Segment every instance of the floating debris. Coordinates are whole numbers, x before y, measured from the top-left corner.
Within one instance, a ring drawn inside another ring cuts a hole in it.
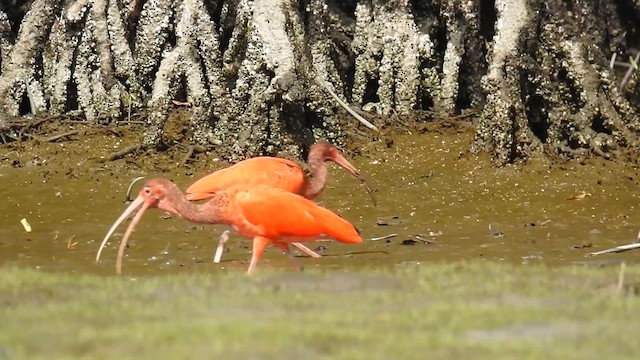
[[[578,245],[572,245],[572,248],[575,249],[591,248],[594,245],[591,242],[587,241],[584,242]]]
[[[604,254],[609,253],[618,253],[636,249],[640,248],[640,243],[635,242],[637,243],[633,243],[619,246],[600,251],[596,252],[593,252],[589,254],[591,256]]]
[[[75,239],[76,235],[72,235],[67,241],[67,249],[73,250],[78,243],[77,241],[72,241]]]
[[[496,238],[500,238],[504,237],[504,233],[499,231],[493,231],[492,226],[492,224],[489,224],[488,229],[489,227],[489,235]]]
[[[418,240],[425,244],[430,244],[428,245],[434,244],[438,244],[438,242],[432,239],[423,238],[421,235],[415,235],[414,237]],[[443,235],[442,234],[441,230],[439,235]],[[431,235],[429,236],[433,236],[435,235]]]
[[[587,197],[587,196],[591,196],[591,194],[586,192],[582,192],[581,194],[569,196],[566,200],[581,200]]]
[[[31,226],[28,222],[26,218],[23,218],[21,221],[21,223],[23,226],[26,232],[31,232],[32,230]]]
[[[383,236],[370,238],[369,241],[376,241],[389,239],[397,236],[399,234],[394,233],[393,234],[385,235]]]

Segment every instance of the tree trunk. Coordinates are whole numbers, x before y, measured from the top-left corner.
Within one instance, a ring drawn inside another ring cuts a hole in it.
[[[260,154],[286,151],[295,154],[319,137],[340,143],[353,126],[340,103],[349,103],[352,111],[375,113],[379,128],[387,125],[390,117],[428,113],[441,117],[454,116],[468,109],[478,110],[474,151],[489,151],[499,165],[540,154],[616,156],[621,149],[638,146],[640,91],[637,69],[640,14],[640,0],[588,1],[496,0],[492,1],[424,0],[302,0],[11,0],[9,5],[0,5],[0,110],[5,117],[44,113],[81,115],[88,121],[115,123],[127,121],[132,113],[146,111],[144,146],[164,147],[165,126],[172,109],[185,103],[190,106],[191,116],[188,132],[194,145],[217,146],[220,153],[233,160]]]
[[[482,89],[487,96],[477,128],[476,149],[483,148],[492,152],[499,163],[509,162],[545,150],[556,153],[571,154],[589,153],[610,157],[622,146],[637,146],[638,126],[638,107],[632,105],[624,95],[626,89],[635,89],[626,94],[637,103],[638,93],[637,72],[633,71],[632,82],[618,82],[610,65],[611,55],[625,51],[626,44],[636,36],[640,3],[636,3],[631,9],[626,9],[624,1],[616,4],[605,1],[554,1],[498,0],[495,4],[498,20],[502,26],[496,29],[489,57],[489,70],[482,80]],[[624,38],[623,19],[627,24],[629,40]],[[632,14],[623,14],[628,10],[632,10]]]

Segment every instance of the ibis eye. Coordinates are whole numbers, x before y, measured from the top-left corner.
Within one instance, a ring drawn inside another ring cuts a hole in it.
[[[150,188],[146,187],[144,189],[145,194],[149,195],[151,192]]]

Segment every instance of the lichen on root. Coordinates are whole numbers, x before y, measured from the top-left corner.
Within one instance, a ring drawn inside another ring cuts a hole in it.
[[[618,90],[613,82],[607,59],[603,50],[608,42],[617,37],[584,29],[590,22],[579,22],[565,11],[565,2],[546,2],[535,11],[532,7],[543,3],[521,0],[517,1],[496,1],[498,21],[489,66],[489,70],[482,82],[486,100],[477,128],[474,150],[486,150],[492,153],[497,163],[502,164],[529,157],[545,149],[559,155],[593,154],[610,158],[620,146],[636,146],[639,126],[636,111]],[[579,3],[581,19],[595,19],[600,12],[586,3]],[[619,31],[614,25],[617,21],[611,21],[611,34]]]
[[[3,60],[2,75],[0,79],[0,112],[13,116],[20,115],[20,105],[26,97],[29,102],[29,108],[32,113],[37,113],[44,110],[45,106],[42,101],[44,97],[42,84],[42,75],[39,71],[38,64],[41,59],[43,49],[51,26],[55,17],[54,16],[61,4],[61,0],[36,0],[23,20],[15,43],[12,47],[5,65]],[[28,97],[30,94],[34,98]]]
[[[17,116],[46,112],[77,115],[102,123],[127,121],[135,111],[147,110],[142,146],[161,148],[174,142],[172,129],[179,128],[180,141],[189,141],[202,148],[218,147],[220,156],[230,160],[285,151],[296,157],[318,137],[341,143],[349,129],[343,108],[356,117],[362,110],[380,113],[375,122],[380,126],[420,117],[424,110],[437,116],[455,116],[471,108],[480,112],[473,149],[491,151],[497,163],[504,164],[545,151],[560,154],[594,154],[610,158],[619,148],[636,145],[640,130],[638,90],[640,83],[630,64],[624,68],[624,81],[618,81],[609,64],[620,66],[610,55],[627,53],[634,36],[624,28],[635,25],[640,8],[637,2],[619,4],[603,1],[524,0],[484,2],[449,0],[418,1],[396,0],[363,0],[340,2],[325,0],[226,0],[213,2],[204,0],[20,0],[23,10],[0,13],[0,113]],[[191,120],[174,121],[168,113],[185,104]],[[359,118],[361,124],[375,131],[376,127]]]
[[[526,0],[499,0],[495,3],[497,11],[499,26],[496,30],[487,74],[482,78],[482,88],[486,96],[486,100],[477,127],[475,143],[472,150],[478,151],[481,149],[492,152],[497,162],[503,163],[511,161],[515,158],[536,149],[541,149],[541,143],[529,130],[520,88],[521,70],[519,55],[522,44],[520,40],[532,15]]]
[[[162,142],[163,128],[168,116],[169,109],[180,90],[185,90],[185,100],[191,105],[192,115],[193,141],[199,144],[207,144],[212,136],[210,122],[212,114],[212,98],[219,99],[224,96],[221,71],[219,62],[207,59],[210,54],[215,55],[218,44],[217,34],[213,31],[213,25],[205,9],[202,0],[185,0],[177,10],[175,17],[177,21],[175,25],[176,43],[171,49],[166,51],[155,75],[152,94],[148,104],[149,116],[147,120],[147,130],[145,134],[144,143],[148,145],[159,146]],[[161,19],[165,19],[166,12],[150,7],[145,7],[141,16],[144,18],[153,14],[160,14]],[[218,108],[218,113],[224,113],[224,106],[219,100],[214,103]],[[166,45],[156,43],[153,48],[159,50]],[[143,29],[139,32],[151,36],[151,32]],[[148,56],[152,53],[146,49],[144,56]],[[151,26],[154,21],[148,21],[144,23]],[[138,41],[145,41],[145,37],[139,37]],[[182,88],[183,84],[182,79],[186,88]]]
[[[0,10],[0,73],[2,73],[9,60],[9,54],[11,50],[12,46],[10,41],[11,33],[11,25],[9,21],[8,17],[6,13]]]
[[[305,121],[305,106],[313,87],[306,47],[304,26],[299,11],[293,2],[281,0],[257,0],[252,2],[240,0],[236,12],[236,25],[229,41],[229,46],[223,54],[225,66],[234,70],[229,76],[233,81],[231,93],[233,100],[232,117],[228,118],[223,127],[217,127],[215,131],[222,143],[232,150],[231,156],[237,159],[244,156],[252,156],[264,153],[273,154],[279,150],[283,150],[295,155],[299,154],[299,145],[313,141],[308,131],[312,126]]]
[[[57,114],[69,111],[80,110],[88,120],[118,119],[122,116],[123,100],[126,95],[137,92],[132,56],[126,36],[120,2],[105,0],[52,1],[35,0],[21,24],[20,31],[0,77],[0,106],[7,113],[15,116],[27,113],[35,114],[46,111]],[[140,97],[131,95],[132,100]]]
[[[351,55],[349,51],[353,35],[353,29],[355,22],[346,14],[336,7],[330,8],[325,0],[311,0],[304,11],[308,21],[306,36],[310,52],[310,62],[312,68],[300,72],[308,84],[306,88],[306,105],[310,111],[314,113],[318,123],[312,125],[313,136],[317,138],[328,138],[335,142],[342,138],[342,121],[334,102],[330,101],[325,91],[318,81],[322,81],[327,86],[331,86],[342,101],[348,100],[345,95],[347,88],[344,81],[348,81],[346,75],[351,64]],[[306,50],[298,45],[297,51],[301,57],[306,59]],[[304,33],[298,36],[303,43]],[[302,128],[302,124],[298,124],[297,128]],[[313,79],[314,74],[317,79]]]
[[[356,27],[352,47],[355,54],[355,71],[353,89],[353,101],[364,105],[364,110],[375,110],[380,113],[389,115],[393,108],[401,114],[406,114],[418,108],[418,96],[422,78],[420,64],[431,61],[434,46],[428,34],[419,31],[406,2],[394,7],[382,0],[363,0],[356,5]],[[431,88],[439,86],[439,82],[426,85]],[[430,77],[430,81],[438,81],[438,78]],[[366,96],[374,91],[376,96]]]

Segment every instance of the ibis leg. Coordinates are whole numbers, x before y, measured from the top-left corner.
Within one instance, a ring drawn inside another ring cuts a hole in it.
[[[322,256],[307,247],[304,245],[300,243],[292,243],[292,245],[296,247],[303,252],[312,257],[317,258],[321,257]]]
[[[214,263],[219,263],[221,259],[222,254],[224,250],[225,243],[228,241],[229,237],[230,230],[227,229],[221,234],[217,248],[213,259]]]
[[[253,239],[253,243],[252,256],[249,267],[247,273],[250,275],[254,270],[266,247],[271,241],[267,238],[259,236]]]

